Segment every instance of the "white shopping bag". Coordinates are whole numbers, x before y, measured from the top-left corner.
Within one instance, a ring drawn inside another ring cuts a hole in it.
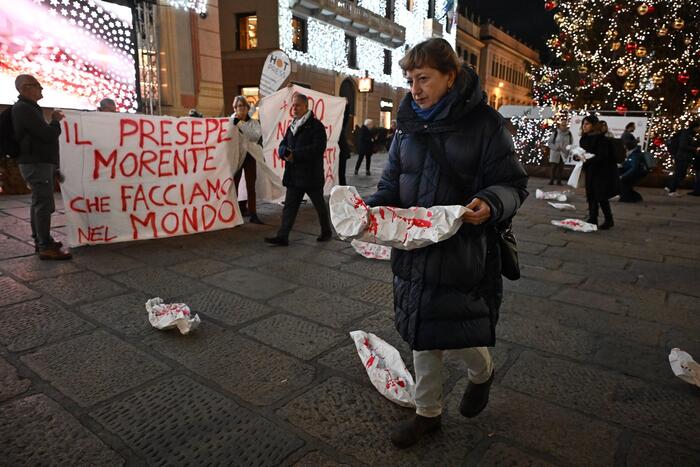
[[[561,210],[574,210],[576,209],[574,205],[573,204],[561,203],[548,202],[548,204],[556,209]]]
[[[585,222],[579,219],[566,219],[562,220],[552,220],[550,224],[570,230],[581,232],[594,232],[598,230],[597,225]]]
[[[372,333],[357,330],[350,333],[350,337],[354,340],[357,351],[371,381],[375,388],[386,398],[399,405],[406,407],[415,407],[415,384],[412,376],[406,367],[398,351],[393,347]]]
[[[573,156],[577,156],[579,160],[577,161],[566,184],[574,188],[578,188],[583,165],[585,160],[591,159],[596,155],[588,153],[580,147],[576,146],[569,145],[567,148]]]
[[[371,259],[386,260],[390,260],[391,248],[386,246],[365,242],[357,240],[352,240],[351,244],[355,251],[364,257]]]
[[[365,204],[355,188],[350,186],[336,186],[332,189],[329,202],[331,219],[337,233],[343,239],[357,239],[361,241],[407,250],[419,248],[448,239],[458,231],[462,224],[461,216],[469,210],[463,206],[435,206],[430,208],[414,207],[404,209],[384,206],[371,208]]]
[[[673,373],[681,379],[686,382],[700,387],[700,365],[694,361],[691,355],[677,348],[673,348],[669,355],[669,360]]]
[[[200,318],[196,313],[193,317],[188,306],[182,303],[164,304],[161,298],[157,297],[147,301],[145,305],[147,311],[150,324],[156,329],[163,330],[177,328],[181,334],[185,335],[197,328],[201,322]]]
[[[537,188],[535,193],[536,199],[551,200],[555,200],[559,202],[566,202],[567,200],[566,192],[561,192],[555,191],[549,192],[545,192]]]

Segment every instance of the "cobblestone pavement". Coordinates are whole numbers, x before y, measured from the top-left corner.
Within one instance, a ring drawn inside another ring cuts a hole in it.
[[[314,209],[303,207],[289,248],[268,247],[261,240],[279,224],[280,206],[261,205],[261,217],[269,223],[186,237],[76,249],[73,262],[40,262],[29,243],[28,197],[0,197],[0,465],[238,465],[337,466],[341,465],[424,466],[683,466],[700,465],[700,390],[674,377],[666,359],[671,347],[682,347],[700,360],[700,199],[669,199],[659,190],[641,190],[646,202],[636,205],[613,204],[617,226],[609,232],[586,234],[561,231],[548,223],[562,214],[531,196],[516,221],[524,278],[508,283],[494,353],[498,369],[490,403],[482,415],[467,421],[456,409],[466,383],[464,367],[452,362],[446,375],[446,416],[442,431],[409,450],[397,451],[387,440],[392,425],[411,413],[383,399],[370,385],[347,332],[358,329],[374,332],[399,348],[410,367],[410,354],[392,326],[390,265],[361,258],[343,241],[316,244],[318,228]],[[156,296],[187,303],[204,319],[201,328],[190,336],[152,330],[146,319],[144,300]],[[367,194],[376,183],[376,176],[349,176],[349,182]],[[54,216],[55,236],[61,240],[65,216],[59,212]],[[573,198],[576,218],[584,215],[581,189]],[[545,180],[530,180],[532,192]],[[378,173],[382,157],[373,164]]]

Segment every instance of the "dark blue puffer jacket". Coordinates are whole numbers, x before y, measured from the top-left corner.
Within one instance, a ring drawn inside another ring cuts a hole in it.
[[[495,225],[514,216],[526,196],[527,174],[515,157],[512,139],[505,127],[503,118],[493,109],[487,106],[475,72],[466,66],[460,73],[455,86],[447,96],[448,104],[430,123],[419,119],[411,107],[412,97],[409,93],[400,105],[397,117],[398,129],[390,149],[388,162],[378,186],[378,191],[366,201],[371,206],[387,205],[405,208],[413,206],[466,205],[476,196],[489,204],[492,216],[488,222],[479,226],[463,225],[452,238],[434,245],[409,251],[394,249],[391,254],[394,277],[395,324],[402,337],[415,350],[448,349],[494,345],[496,324],[502,296],[502,283]],[[429,154],[428,137],[436,138],[453,169],[464,179],[474,179],[472,186],[459,186],[441,170],[439,165]]]

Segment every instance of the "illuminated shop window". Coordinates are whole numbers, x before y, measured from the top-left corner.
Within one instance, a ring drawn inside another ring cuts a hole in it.
[[[292,19],[292,45],[293,49],[299,51],[303,52],[307,52],[307,27],[306,20],[293,16]]]
[[[239,50],[245,50],[256,49],[258,46],[257,21],[257,16],[254,14],[246,14],[242,15],[238,15],[238,39],[239,41],[238,46]]]

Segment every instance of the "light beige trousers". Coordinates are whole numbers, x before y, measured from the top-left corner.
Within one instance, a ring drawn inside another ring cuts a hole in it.
[[[471,382],[478,384],[486,382],[490,377],[493,371],[493,362],[487,347],[475,347],[462,349],[444,350],[414,351],[413,355],[416,378],[416,414],[425,417],[435,417],[441,414],[443,403],[443,382],[444,360],[445,355],[451,356],[465,362],[468,368],[468,377]]]

